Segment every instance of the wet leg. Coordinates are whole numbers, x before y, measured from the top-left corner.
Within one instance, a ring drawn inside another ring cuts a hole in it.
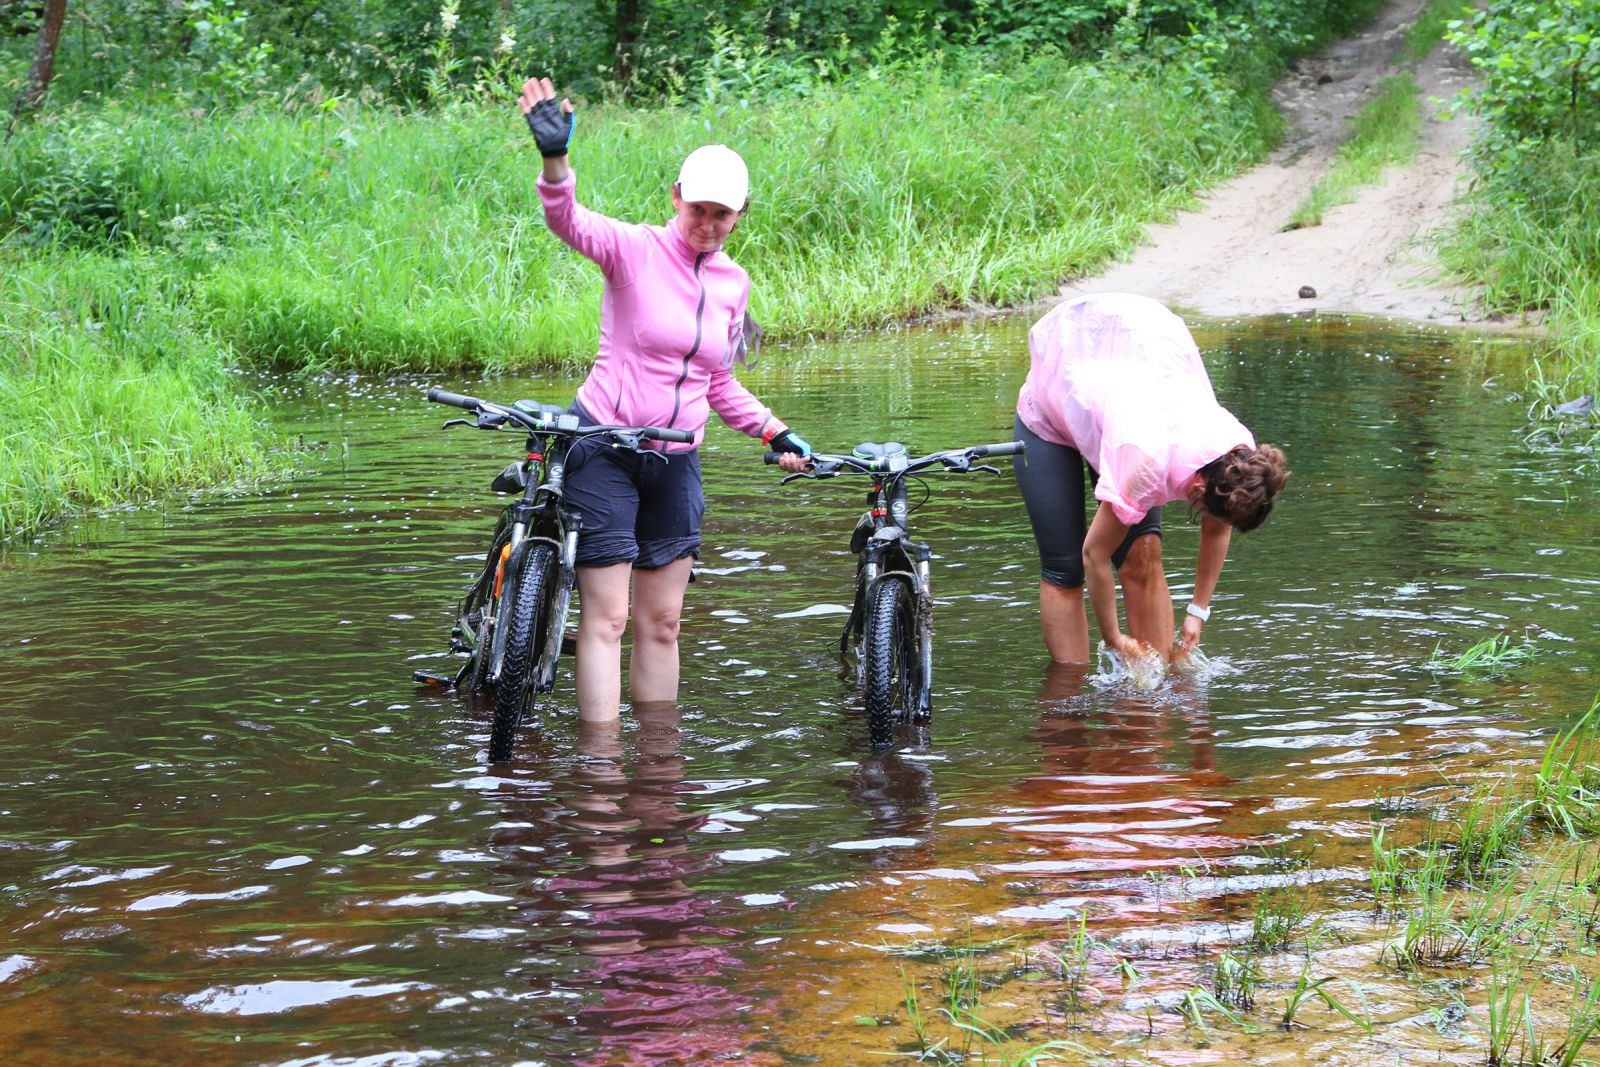
[[[1145,534],[1134,541],[1118,573],[1129,635],[1154,649],[1166,660],[1170,660],[1174,636],[1174,611],[1161,557],[1161,537],[1155,534]]]
[[[1089,662],[1088,630],[1083,587],[1065,588],[1046,581],[1040,581],[1040,609],[1041,627],[1046,645],[1052,660],[1061,663],[1085,664]]]
[[[692,557],[684,557],[654,570],[636,569],[633,574],[634,609],[633,614],[634,630],[629,672],[631,696],[634,702],[676,702],[679,680],[679,628],[684,597],[693,563]]]
[[[577,570],[580,605],[575,671],[580,720],[590,722],[614,721],[619,715],[621,679],[621,643],[628,621],[631,563],[621,563],[604,566],[579,566]]]

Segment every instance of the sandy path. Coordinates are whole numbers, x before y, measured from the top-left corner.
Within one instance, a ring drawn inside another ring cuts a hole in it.
[[[1152,231],[1130,260],[1063,286],[1063,296],[1102,291],[1130,291],[1154,297],[1181,311],[1224,317],[1315,311],[1368,314],[1452,324],[1483,322],[1473,290],[1432,279],[1438,272],[1426,237],[1448,221],[1448,208],[1467,172],[1459,157],[1472,135],[1468,118],[1438,119],[1439,106],[1428,106],[1419,155],[1411,166],[1387,170],[1381,185],[1362,189],[1356,202],[1329,209],[1321,226],[1281,231],[1290,214],[1330,164],[1351,116],[1373,95],[1380,80],[1405,68],[1396,55],[1425,0],[1393,0],[1365,31],[1304,60],[1273,92],[1293,128],[1284,145],[1264,164],[1213,191],[1198,209]],[[1423,100],[1448,100],[1472,80],[1472,68],[1454,48],[1438,47],[1415,68]],[[1318,296],[1309,300],[1298,296],[1301,286],[1313,286]]]

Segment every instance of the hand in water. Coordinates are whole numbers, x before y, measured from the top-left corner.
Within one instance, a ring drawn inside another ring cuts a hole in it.
[[[1122,674],[1136,688],[1147,690],[1157,688],[1165,678],[1167,671],[1167,663],[1157,650],[1146,644],[1119,634],[1115,643],[1106,642],[1119,663]]]

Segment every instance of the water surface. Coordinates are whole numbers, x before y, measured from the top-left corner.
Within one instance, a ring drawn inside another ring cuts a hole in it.
[[[0,1045],[12,1063],[532,1063],[877,1062],[897,1038],[860,1022],[901,1008],[895,946],[964,937],[1060,938],[1077,927],[1157,961],[1165,944],[1224,939],[1258,889],[1314,844],[1366,849],[1372,800],[1497,768],[1588,705],[1596,687],[1597,503],[1578,445],[1527,439],[1510,347],[1335,321],[1282,320],[1198,328],[1219,397],[1263,439],[1286,448],[1295,476],[1278,511],[1261,531],[1236,538],[1204,638],[1216,671],[1147,694],[1047,663],[1037,632],[1033,543],[1011,478],[933,477],[913,528],[935,546],[936,681],[934,726],[890,755],[867,757],[856,695],[833,656],[853,569],[847,546],[862,489],[846,479],[781,487],[754,442],[717,427],[707,439],[705,553],[684,617],[682,706],[626,716],[621,732],[577,730],[565,673],[555,707],[507,765],[486,765],[487,709],[415,689],[411,669],[440,666],[453,604],[474,570],[498,506],[487,483],[517,452],[516,438],[438,429],[448,412],[420,401],[428,383],[495,397],[567,401],[574,379],[261,382],[280,424],[307,444],[304,476],[263,493],[215,494],[87,519],[10,550],[0,565],[0,680],[6,728],[0,736]],[[821,450],[894,437],[920,451],[1008,438],[1029,316],[950,323],[847,342],[772,350],[749,383]],[[1501,632],[1536,640],[1541,656],[1505,676],[1474,680],[1428,671],[1428,659]],[[1167,514],[1167,554],[1177,600],[1186,600],[1198,529],[1177,506]],[[1338,850],[1323,850],[1311,874],[1347,879]]]

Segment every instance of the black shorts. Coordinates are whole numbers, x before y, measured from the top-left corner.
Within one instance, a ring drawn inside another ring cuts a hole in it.
[[[640,569],[655,569],[687,556],[699,557],[704,499],[698,450],[650,456],[612,447],[608,438],[587,438],[574,445],[568,455],[565,491],[566,508],[581,520],[576,564],[596,567],[627,562]],[[593,421],[575,405],[573,409],[586,424]]]
[[[1026,442],[1025,452],[1012,463],[1038,547],[1042,580],[1063,588],[1078,588],[1084,584],[1082,545],[1087,532],[1086,504],[1089,499],[1087,489],[1098,476],[1076,449],[1045,440],[1030,431],[1018,417],[1014,425],[1014,439]],[[1156,506],[1131,528],[1111,560],[1120,569],[1135,539],[1150,532],[1160,536],[1162,509]]]

